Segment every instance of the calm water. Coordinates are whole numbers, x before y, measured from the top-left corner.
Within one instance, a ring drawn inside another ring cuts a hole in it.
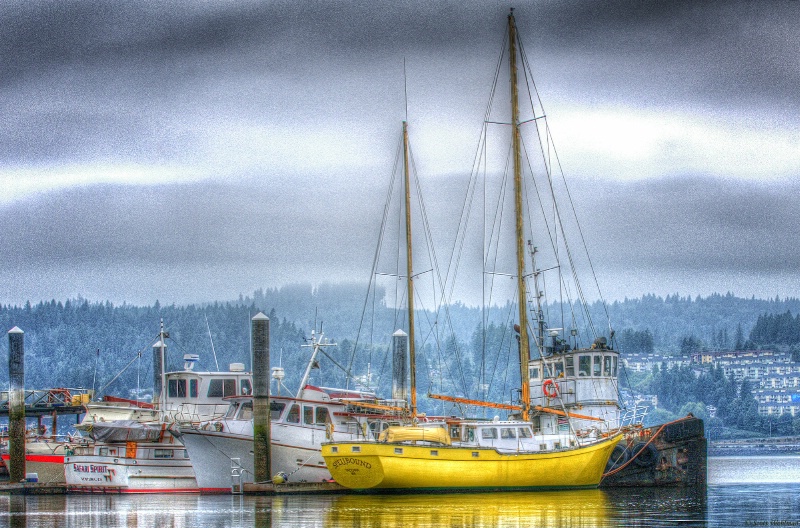
[[[197,528],[214,527],[305,527],[402,528],[414,526],[462,528],[473,527],[589,527],[800,526],[800,457],[720,457],[709,459],[709,487],[704,495],[677,489],[643,490],[590,490],[567,492],[423,495],[347,495],[271,497],[187,496],[0,496],[0,526],[21,527],[105,527],[148,528],[158,526]]]

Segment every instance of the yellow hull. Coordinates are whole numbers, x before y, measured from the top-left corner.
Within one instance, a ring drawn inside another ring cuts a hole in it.
[[[612,450],[623,436],[619,435],[588,446],[566,450],[535,453],[499,453],[496,449],[486,448],[400,444],[347,442],[323,444],[322,454],[332,476],[339,484],[352,489],[523,489],[589,488],[598,486]]]

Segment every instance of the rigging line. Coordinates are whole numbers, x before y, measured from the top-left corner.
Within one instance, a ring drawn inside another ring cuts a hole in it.
[[[98,394],[102,394],[108,386],[109,386],[123,373],[129,368],[132,363],[141,357],[142,352],[146,350],[151,344],[148,344],[138,351],[136,355],[124,366],[122,370],[121,370],[114,376],[112,380],[102,387],[98,392]],[[154,344],[154,340],[150,342]]]
[[[508,29],[506,28],[501,42],[500,51],[490,89],[489,100],[485,109],[483,122],[480,129],[478,145],[472,164],[470,176],[470,185],[472,185],[475,178],[477,178],[481,148],[481,144],[486,142],[486,128],[485,123],[491,114],[499,78],[503,63],[503,57],[505,56],[506,44],[508,40]],[[460,217],[459,228],[454,241],[453,250],[451,253],[451,260],[446,277],[446,283],[450,280],[451,274],[455,275],[456,271],[451,269],[453,265],[453,261],[459,239],[463,239],[466,235],[468,220],[469,216],[465,200]],[[448,303],[452,298],[452,288],[447,300]]]
[[[444,288],[434,244],[430,227],[429,217],[426,208],[420,183],[416,169],[415,159],[412,155],[410,156],[417,198],[420,205],[420,215],[422,219],[424,236],[427,245],[428,253],[434,268],[434,303],[436,288],[435,282],[438,278],[439,287]],[[456,360],[458,365],[464,392],[469,395],[469,387],[467,383],[462,363],[462,355],[458,340],[454,338]],[[449,306],[444,303],[445,316],[452,333],[452,322],[450,318]]]
[[[576,267],[569,244],[566,237],[562,237],[564,246],[570,266],[569,267],[577,290],[580,298],[585,306],[586,302],[580,283]],[[558,205],[556,201],[552,186],[552,181],[548,175],[548,180],[550,183],[551,194],[557,223],[553,228],[557,227],[559,231],[563,234],[565,230]],[[554,252],[558,253],[552,235],[544,210],[544,205],[536,180],[532,178],[544,219]],[[525,158],[528,163],[529,170],[532,172],[532,168],[530,164],[530,160],[527,150],[523,142],[523,148],[525,152]],[[593,323],[591,319],[591,315],[587,311],[587,316],[591,330],[596,334]],[[528,202],[530,209],[530,200]]]
[[[545,117],[545,136],[544,141],[543,140],[537,124],[537,134],[542,153],[542,157],[545,167],[550,189],[550,193],[553,202],[554,224],[560,226],[560,232],[565,235],[565,232],[555,195],[555,191],[553,187],[552,170],[552,163],[550,160],[550,151],[555,151],[554,144],[551,150],[552,135]],[[542,115],[541,118],[545,116],[544,107],[535,84],[535,80],[532,74],[532,69],[524,49],[522,51],[526,84],[529,101],[533,102],[531,87],[532,86],[540,107]],[[584,306],[586,305],[586,299],[577,276],[577,270],[572,259],[570,247],[564,237],[564,244],[570,262],[573,279],[576,283],[576,287]],[[560,281],[559,286],[563,305],[563,292]],[[591,323],[591,317],[587,313],[593,333],[594,331],[593,323]],[[558,245],[556,245],[553,250],[558,254]],[[573,207],[573,213],[575,214],[574,204]],[[535,108],[532,109],[535,116]],[[547,148],[544,147],[546,142]],[[530,166],[530,160],[528,162]]]
[[[589,255],[588,249],[580,222],[577,216],[577,211],[574,204],[558,153],[555,147],[555,142],[548,125],[546,127],[546,132],[552,147],[553,154],[555,158],[557,167],[562,179],[573,214],[576,221],[577,227],[596,287],[601,302],[606,315],[609,331],[611,330],[611,322],[607,304],[602,294],[592,260]],[[544,107],[534,80],[531,75],[531,83],[543,114],[545,114]],[[525,51],[520,41],[520,46],[522,53],[523,61],[526,66],[526,71],[533,72]]]
[[[219,367],[216,354],[215,349],[213,342],[213,338],[211,333],[210,328],[207,317],[204,313],[204,316],[210,341],[211,343],[212,351],[214,358],[216,369],[219,373]]]
[[[370,357],[371,359],[372,341],[372,337],[374,332],[375,300],[377,286],[375,278],[375,273],[377,269],[381,252],[386,225],[389,214],[399,160],[400,154],[399,148],[397,151],[389,187],[387,191],[386,201],[378,234],[378,241],[374,255],[367,292],[356,337],[348,366],[351,370],[357,351],[365,316],[371,289],[373,294],[373,315],[370,336]]]

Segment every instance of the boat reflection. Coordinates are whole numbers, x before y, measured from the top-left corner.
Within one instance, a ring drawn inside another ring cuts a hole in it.
[[[528,493],[514,492],[463,494],[399,495],[348,495],[335,497],[325,515],[324,527],[383,528],[414,526],[447,527],[490,527],[503,526],[588,528],[614,525],[609,518],[609,504],[604,490],[588,490],[562,491]]]

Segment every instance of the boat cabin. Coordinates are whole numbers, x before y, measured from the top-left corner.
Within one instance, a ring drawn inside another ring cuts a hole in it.
[[[529,363],[531,405],[559,411],[565,411],[602,419],[603,423],[591,419],[572,418],[572,427],[577,431],[595,428],[604,429],[618,427],[620,420],[618,384],[619,352],[607,346],[605,338],[598,338],[591,348],[571,349],[565,346],[547,347],[545,356],[533,359]],[[542,413],[533,417],[534,429],[545,434],[552,434],[569,430],[569,425],[564,417],[554,414]]]

